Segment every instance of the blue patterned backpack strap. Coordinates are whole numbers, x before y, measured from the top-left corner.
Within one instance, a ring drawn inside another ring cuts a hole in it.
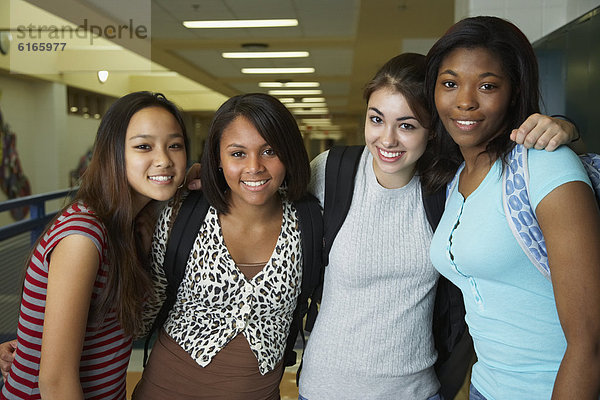
[[[545,242],[534,211],[530,203],[528,194],[529,178],[527,164],[527,149],[518,143],[511,152],[508,158],[509,165],[504,168],[502,187],[503,205],[508,224],[517,242],[534,265],[550,281],[550,271]]]
[[[585,169],[592,184],[595,194],[597,202],[600,206],[600,155],[592,153],[588,153],[579,156],[582,163]]]

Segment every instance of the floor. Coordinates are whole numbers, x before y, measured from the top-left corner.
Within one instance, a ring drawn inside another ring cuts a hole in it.
[[[298,389],[296,385],[296,374],[298,363],[295,366],[287,368],[285,371],[280,387],[281,400],[298,400]],[[132,355],[128,370],[127,381],[127,389],[128,399],[141,376],[143,354],[143,350],[134,349]],[[468,386],[466,383],[456,397],[455,400],[468,400]]]

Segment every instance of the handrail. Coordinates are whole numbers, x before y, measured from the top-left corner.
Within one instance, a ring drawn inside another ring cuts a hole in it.
[[[45,202],[50,200],[72,196],[76,193],[78,187],[60,190],[37,195],[32,195],[8,200],[0,203],[0,212],[9,211],[12,209],[26,206],[30,206],[30,219],[19,221],[0,228],[0,241],[4,240],[27,231],[31,231],[31,244],[35,242],[48,222],[53,218],[56,213],[52,212],[46,215],[45,206]]]

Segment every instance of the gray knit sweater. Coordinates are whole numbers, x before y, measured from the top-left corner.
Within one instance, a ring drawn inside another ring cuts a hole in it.
[[[404,187],[397,189],[385,189],[376,181],[371,153],[365,148],[357,172],[351,208],[332,246],[329,264],[326,268],[323,297],[318,317],[305,351],[300,383],[300,394],[310,400],[355,399],[407,399],[414,400],[427,399],[440,389],[433,368],[436,357],[431,329],[434,298],[438,275],[429,260],[429,249],[432,233],[424,212],[419,179],[415,177]],[[326,152],[313,159],[310,190],[323,204]]]

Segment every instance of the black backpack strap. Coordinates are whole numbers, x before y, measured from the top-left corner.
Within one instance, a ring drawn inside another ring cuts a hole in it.
[[[298,213],[299,225],[302,235],[303,261],[303,270],[300,300],[302,304],[307,305],[309,299],[312,299],[315,291],[322,282],[324,273],[322,252],[323,244],[323,220],[321,208],[317,199],[313,195],[308,195],[294,204]],[[316,301],[311,301],[309,309],[301,309],[301,317],[307,316],[305,327],[306,330],[311,331],[316,317],[317,312]]]
[[[435,231],[438,225],[444,210],[445,206],[445,201],[446,197],[445,192],[445,186],[439,190],[435,192],[426,194],[425,192],[422,192],[422,198],[427,219],[433,231]]]
[[[147,361],[149,344],[154,333],[158,331],[166,321],[169,312],[172,308],[176,300],[177,291],[184,276],[189,254],[197,237],[196,233],[199,231],[208,210],[209,205],[201,191],[192,191],[184,200],[179,210],[170,233],[164,259],[163,268],[167,279],[166,298],[158,314],[153,323],[152,327],[145,340],[143,366]]]
[[[328,265],[330,251],[334,240],[345,219],[351,204],[354,187],[354,183],[359,161],[365,146],[346,146],[344,147],[334,147],[330,149],[326,162],[324,206],[323,215],[324,232],[323,245],[323,255],[324,265]]]
[[[297,213],[299,226],[301,233],[303,256],[303,265],[301,290],[291,323],[284,354],[284,366],[290,366],[296,364],[296,355],[294,348],[299,332],[302,339],[302,347],[304,348],[306,342],[304,330],[311,330],[317,313],[317,303],[313,297],[316,288],[320,287],[323,277],[322,250],[323,226],[322,215],[318,200],[313,195],[308,195],[294,203]],[[297,371],[297,378],[302,366],[302,361]],[[303,322],[306,315],[306,321],[303,328]]]

